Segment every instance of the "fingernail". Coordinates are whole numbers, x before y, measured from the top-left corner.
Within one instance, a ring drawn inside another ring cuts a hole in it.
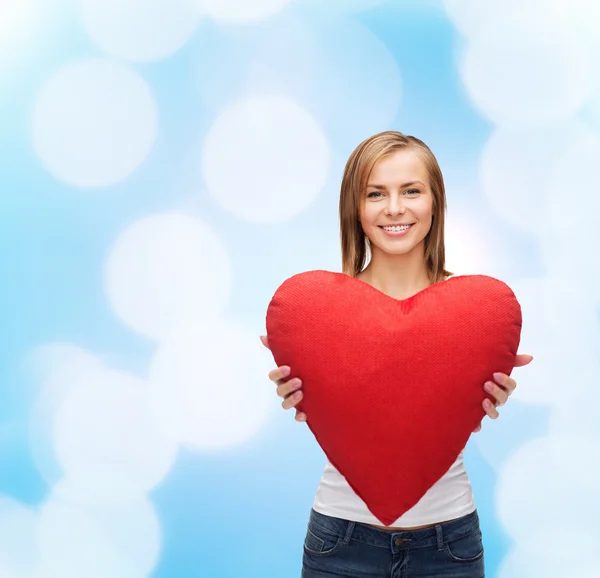
[[[486,382],[484,385],[484,389],[489,393],[490,393],[493,391],[494,387],[494,385],[490,382]]]
[[[298,391],[293,394],[293,398],[297,400],[301,399],[302,395],[302,392],[300,391]]]
[[[502,373],[496,372],[498,373],[494,373],[493,376],[495,380],[501,381],[504,379],[504,375]]]
[[[282,376],[287,377],[290,373],[291,369],[289,367],[285,366],[280,369]]]
[[[492,402],[488,399],[486,399],[484,400],[484,404],[487,408],[491,408],[493,406]]]
[[[291,382],[291,386],[295,389],[301,387],[302,383],[300,379],[296,378],[294,378]]]

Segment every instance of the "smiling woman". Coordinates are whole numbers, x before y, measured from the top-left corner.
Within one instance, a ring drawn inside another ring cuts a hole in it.
[[[449,278],[453,274],[445,269],[444,227],[446,200],[442,172],[432,151],[419,139],[392,130],[377,134],[362,142],[348,158],[342,180],[339,207],[343,273],[360,280],[395,300],[406,300]],[[478,513],[461,450],[454,462],[409,509],[384,526],[330,459],[327,463],[316,493],[305,539],[302,578],[316,578],[324,575],[339,576],[403,576],[414,578],[429,576],[461,578],[482,578],[484,574],[483,546]],[[302,382],[290,366],[280,366],[269,374],[286,409],[297,406],[304,398]],[[494,404],[504,405],[517,383],[504,373],[493,373],[495,382],[481,383],[481,388],[492,397],[481,402],[484,412],[494,419],[499,416]],[[416,472],[417,463],[396,459],[397,467]],[[531,362],[530,356],[515,356],[514,368]],[[310,420],[310,410],[296,414],[298,422]],[[263,343],[269,348],[269,340],[263,337]],[[444,430],[438,419],[436,426]]]
[[[368,282],[373,272],[370,264],[365,268],[369,251],[371,264],[382,259],[399,274],[406,266],[422,268],[421,257],[427,266],[421,270],[422,279],[417,282],[424,287],[452,275],[445,268],[444,228],[446,203],[444,182],[438,163],[429,148],[417,138],[390,131],[375,136],[361,143],[349,158],[342,182],[339,208],[342,240],[343,271]]]

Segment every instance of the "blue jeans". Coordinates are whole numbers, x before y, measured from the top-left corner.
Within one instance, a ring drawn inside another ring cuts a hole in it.
[[[484,578],[484,557],[482,540],[477,511],[457,519],[422,529],[406,531],[394,531],[375,528],[368,525],[323,515],[311,509],[310,519],[304,545],[302,578],[331,578],[335,577],[358,578]]]

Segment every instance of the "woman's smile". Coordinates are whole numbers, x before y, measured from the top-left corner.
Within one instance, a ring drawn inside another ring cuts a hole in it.
[[[399,225],[379,226],[383,231],[387,235],[393,237],[401,237],[406,235],[410,230],[413,227],[414,223],[404,225]]]

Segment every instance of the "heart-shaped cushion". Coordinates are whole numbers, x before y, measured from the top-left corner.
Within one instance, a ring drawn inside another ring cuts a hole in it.
[[[418,502],[430,487],[445,474],[464,448],[472,432],[485,415],[481,405],[486,395],[482,385],[496,372],[510,373],[513,369],[521,332],[521,308],[511,289],[499,280],[481,275],[454,277],[431,286],[404,300],[396,300],[362,281],[344,274],[322,271],[309,271],[291,277],[279,287],[268,306],[266,322],[270,347],[277,365],[290,365],[292,375],[302,378],[304,398],[299,408],[307,414],[307,423],[330,462],[336,467],[373,514],[385,525],[390,525]]]

